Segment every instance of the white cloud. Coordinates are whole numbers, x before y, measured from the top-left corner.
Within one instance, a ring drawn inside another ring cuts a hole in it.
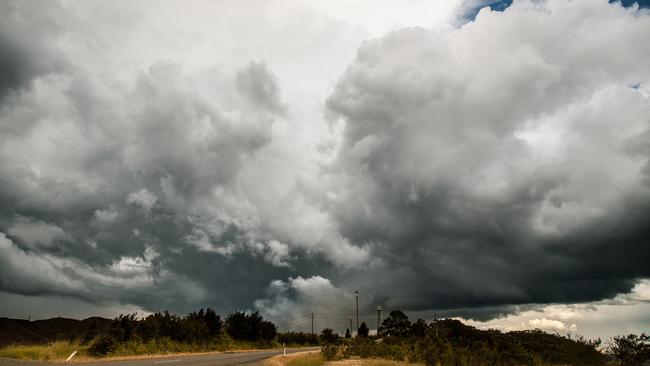
[[[109,208],[110,209],[102,210],[96,210],[94,214],[96,220],[97,220],[101,223],[110,223],[116,220],[119,214],[115,208],[112,204]],[[128,197],[127,200],[128,202]]]
[[[292,258],[289,250],[289,246],[276,240],[272,240],[267,244],[268,250],[265,256],[265,260],[270,263],[278,267],[290,267],[290,261]]]
[[[480,321],[461,319],[465,322],[482,329],[490,328],[505,331],[533,329],[537,328],[543,330],[551,332],[581,334],[589,338],[599,338],[606,340],[613,335],[634,333],[638,334],[645,331],[650,320],[650,280],[642,280],[628,293],[619,295],[614,299],[578,304],[562,304],[540,305],[531,309],[516,311],[515,313],[487,321]]]
[[[149,213],[156,204],[159,198],[145,188],[143,188],[138,191],[130,193],[126,199],[126,203],[130,204],[134,204],[140,206],[144,212]]]
[[[270,283],[267,290],[267,297],[255,301],[255,308],[265,316],[277,320],[288,320],[292,321],[298,319],[306,320],[305,316],[312,313],[332,315],[332,311],[340,311],[342,304],[350,304],[350,311],[354,300],[354,295],[334,286],[329,279],[319,276],[304,278],[299,276],[289,278],[286,282],[281,280],[275,280]],[[306,327],[308,323],[304,322],[299,324],[291,324],[295,327]],[[347,317],[343,317],[337,321],[347,322]]]

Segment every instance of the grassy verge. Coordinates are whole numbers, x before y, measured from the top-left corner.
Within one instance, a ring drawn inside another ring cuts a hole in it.
[[[5,357],[9,358],[35,360],[65,360],[73,351],[82,349],[77,342],[70,342],[60,341],[45,345],[11,345],[0,348],[0,357]]]
[[[118,345],[116,349],[107,354],[104,358],[129,358],[135,356],[155,356],[175,354],[201,353],[261,349],[279,347],[274,343],[264,343],[235,341],[229,338],[223,339],[218,342],[211,342],[198,344],[184,343],[173,341],[167,338],[163,338],[146,342],[140,341],[132,341]],[[88,353],[89,344],[82,345],[78,342],[57,341],[49,344],[35,345],[11,345],[0,348],[0,357],[29,360],[39,360],[60,361],[64,360],[74,351],[78,352],[74,359],[74,361],[96,359]]]
[[[399,361],[389,360],[377,358],[366,358],[362,359],[357,357],[351,357],[353,358],[342,360],[336,361],[332,361],[325,363],[325,366],[424,366],[424,364],[419,364],[411,363],[403,361]]]
[[[299,352],[301,353],[296,353],[285,356],[276,356],[265,360],[265,366],[320,366],[325,362],[320,352]]]

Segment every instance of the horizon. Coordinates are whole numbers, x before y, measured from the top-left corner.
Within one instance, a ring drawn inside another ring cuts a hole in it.
[[[532,329],[606,339],[619,334],[648,332],[650,323],[650,89],[650,1],[541,0],[353,1],[246,0],[196,1],[184,5],[173,1],[7,1],[0,6],[0,317],[99,316],[111,318],[124,313],[148,314],[165,310],[179,314],[210,306],[222,315],[236,310],[259,311],[264,318],[304,331],[307,314],[323,314],[319,321],[338,331],[355,312],[355,291],[359,291],[359,313],[373,329],[377,308],[404,311],[411,319],[456,318],[479,329],[519,330]]]

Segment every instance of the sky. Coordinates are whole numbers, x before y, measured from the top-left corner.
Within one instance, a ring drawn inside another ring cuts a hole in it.
[[[308,330],[310,314],[315,312],[316,326],[344,330],[354,311],[355,293],[358,289],[361,320],[375,326],[375,307],[404,310],[411,318],[456,317],[480,328],[547,330],[602,338],[650,330],[650,46],[650,4],[601,0],[300,1],[296,0],[144,1],[7,1],[0,2],[0,316],[26,318],[112,316],[128,312],[148,313],[165,310],[181,313],[209,306],[224,314],[236,310],[258,311],[284,329]]]

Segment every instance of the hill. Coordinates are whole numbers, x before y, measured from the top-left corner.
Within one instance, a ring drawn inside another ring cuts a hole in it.
[[[11,344],[40,344],[47,343],[59,340],[81,340],[82,342],[89,341],[100,335],[106,334],[113,320],[99,317],[92,317],[81,320],[65,318],[59,318],[48,319],[31,321],[22,319],[0,318],[0,347]]]

